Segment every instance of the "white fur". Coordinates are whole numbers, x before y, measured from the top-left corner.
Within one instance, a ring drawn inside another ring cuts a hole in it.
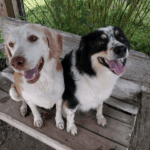
[[[103,102],[107,100],[110,96],[115,85],[117,80],[123,73],[119,75],[114,74],[111,70],[106,67],[101,65],[98,61],[97,57],[100,55],[99,57],[104,56],[108,60],[114,60],[115,58],[115,53],[110,49],[115,48],[112,46],[121,46],[121,45],[125,46],[114,38],[114,34],[111,26],[109,26],[105,28],[101,28],[97,29],[100,30],[104,31],[103,38],[105,38],[106,34],[109,40],[107,47],[107,55],[102,52],[96,54],[92,56],[91,57],[92,67],[96,72],[96,76],[92,77],[84,73],[85,74],[80,74],[75,65],[76,63],[76,58],[75,53],[76,55],[76,50],[73,51],[72,58],[72,64],[71,71],[73,72],[76,88],[75,97],[79,100],[79,104],[76,108],[72,110],[65,107],[64,108],[65,111],[67,116],[67,132],[72,132],[70,133],[74,135],[77,134],[77,129],[74,123],[74,118],[75,114],[74,114],[77,109],[79,109],[85,112],[90,110],[91,109],[97,109],[97,113],[96,116],[97,122],[99,125],[106,126],[107,123],[105,118],[104,117],[102,112],[103,108]],[[127,58],[129,54],[129,50],[128,48],[126,54],[125,58]]]
[[[119,76],[111,72],[108,68],[104,67],[98,71],[96,76],[95,77],[91,77],[85,74],[83,75],[81,75],[78,71],[75,66],[75,57],[73,57],[72,60],[72,70],[74,74],[75,78],[76,90],[75,96],[78,98],[80,105],[78,109],[80,109],[83,111],[89,111],[92,107],[92,109],[96,109],[99,103],[104,103],[102,102],[108,99]],[[72,52],[75,53],[75,52],[76,51]]]
[[[71,69],[74,75],[75,85],[76,83],[76,87],[75,98],[76,96],[79,101],[79,105],[76,108],[72,110],[65,107],[63,107],[66,114],[67,124],[67,132],[69,132],[73,135],[76,135],[77,133],[77,128],[74,123],[74,121],[75,113],[77,109],[81,110],[85,112],[89,111],[91,109],[97,109],[97,115],[96,113],[97,122],[99,125],[106,126],[107,123],[106,120],[103,115],[102,110],[103,106],[103,102],[109,98],[112,92],[114,86],[119,76],[111,72],[108,68],[104,67],[98,71],[96,76],[95,77],[91,77],[85,74],[83,75],[81,75],[78,71],[75,66],[75,52],[77,51],[73,51],[72,63],[72,67]]]
[[[38,63],[41,57],[43,57],[44,61],[44,65],[41,71],[40,72],[40,77],[35,83],[31,84],[27,83],[27,80],[22,75],[21,79],[22,83],[21,84],[21,94],[22,98],[19,97],[17,92],[14,87],[10,89],[10,94],[12,98],[13,99],[17,101],[21,100],[24,102],[23,103],[20,109],[23,116],[24,116],[27,110],[26,103],[28,104],[32,111],[34,118],[34,125],[37,127],[41,127],[43,123],[43,122],[39,113],[37,109],[37,105],[38,106],[48,109],[52,108],[55,103],[56,105],[56,126],[61,129],[65,128],[64,127],[64,123],[61,114],[61,108],[62,98],[61,98],[64,91],[64,86],[63,71],[57,71],[56,68],[56,62],[57,60],[53,58],[49,58],[50,49],[48,45],[46,43],[46,36],[44,32],[44,28],[46,28],[36,24],[34,25],[30,25],[28,24],[23,26],[17,27],[13,30],[12,30],[7,39],[6,44],[8,45],[12,55],[12,58],[16,56],[20,56],[25,58],[26,59],[26,63],[31,69],[35,67]],[[37,41],[32,43],[28,41],[28,37],[32,35],[34,35],[38,37]],[[9,42],[11,42],[15,43],[13,48],[9,47]],[[16,72],[20,72],[14,68],[13,68]],[[24,74],[23,70],[21,73]],[[43,39],[45,38],[45,42]],[[36,30],[33,29],[36,28]]]

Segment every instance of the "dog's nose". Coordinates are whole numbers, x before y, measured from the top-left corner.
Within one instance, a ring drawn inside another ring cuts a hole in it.
[[[24,57],[17,56],[13,58],[11,62],[11,65],[16,69],[22,69],[24,67],[25,63],[25,61],[26,61]]]
[[[114,53],[120,56],[124,56],[124,55],[126,52],[126,47],[124,46],[116,46],[114,49]]]

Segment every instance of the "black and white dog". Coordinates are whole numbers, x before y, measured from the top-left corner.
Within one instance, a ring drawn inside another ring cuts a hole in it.
[[[103,115],[102,111],[103,107],[103,102],[109,98],[112,92],[114,86],[118,78],[124,73],[125,69],[126,60],[129,55],[130,45],[122,30],[120,28],[112,26],[108,26],[103,28],[99,28],[97,30],[82,37],[79,48],[76,50],[72,50],[70,53],[66,55],[62,62],[64,72],[65,90],[63,96],[63,105],[64,115],[66,115],[67,121],[67,132],[71,132],[73,135],[77,134],[77,129],[74,123],[74,118],[76,110],[79,109],[85,112],[91,109],[97,109],[97,113],[96,116],[98,125],[106,126],[106,120]]]

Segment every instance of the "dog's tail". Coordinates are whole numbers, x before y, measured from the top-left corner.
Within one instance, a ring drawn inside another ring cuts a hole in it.
[[[5,72],[1,72],[2,76],[3,76],[7,78],[13,82],[14,82],[14,74]]]

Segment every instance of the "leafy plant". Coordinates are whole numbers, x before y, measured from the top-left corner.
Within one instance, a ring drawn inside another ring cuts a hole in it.
[[[68,32],[80,35],[84,35],[93,31],[100,27],[109,26],[107,25],[117,26],[121,28],[125,33],[131,44],[131,48],[137,50],[142,51],[149,55],[150,47],[150,31],[149,33],[150,28],[149,24],[150,12],[149,13],[150,7],[150,0],[29,0],[24,0],[27,21],[34,23],[40,23],[46,26]]]
[[[0,58],[1,58],[5,59],[5,55],[3,50],[1,53],[0,51]],[[0,32],[0,43],[4,42],[3,41],[2,37],[1,36],[1,29]]]

